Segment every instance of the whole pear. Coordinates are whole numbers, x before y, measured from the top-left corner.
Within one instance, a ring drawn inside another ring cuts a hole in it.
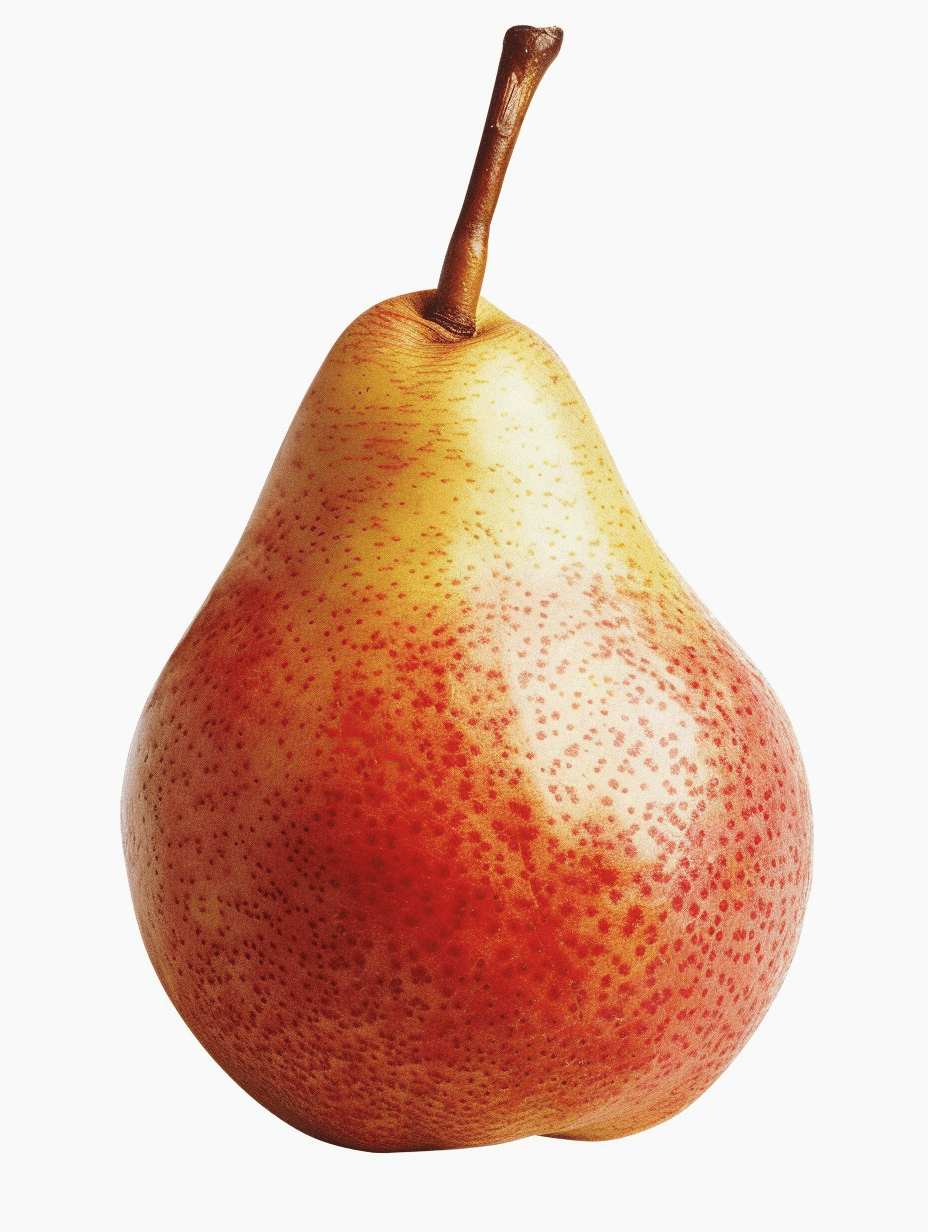
[[[124,845],[135,907],[147,951],[171,1000],[208,1052],[253,1097],[299,1130],[337,1144],[378,1151],[485,1145],[533,1134],[600,1140],[637,1132],[682,1110],[716,1079],[751,1035],[781,984],[797,941],[810,879],[811,829],[808,790],[794,734],[772,691],[665,558],[634,507],[582,397],[558,357],[537,335],[480,299],[469,339],[428,317],[430,293],[389,299],[363,314],[337,340],[298,410],[239,546],[154,687],[133,740],[123,797]]]

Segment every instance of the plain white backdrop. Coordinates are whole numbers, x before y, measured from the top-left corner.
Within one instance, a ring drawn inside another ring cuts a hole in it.
[[[4,619],[3,1041],[7,1227],[14,1229],[450,1229],[912,1229],[924,1219],[926,754],[924,440],[928,390],[927,9],[917,2],[835,0],[491,3],[128,2],[13,3],[2,16]],[[565,42],[528,115],[494,222],[485,295],[552,342],[585,394],[637,504],[670,558],[768,677],[790,714],[808,765],[817,827],[813,892],[798,954],[779,998],[741,1056],[706,1095],[676,1119],[631,1139],[592,1145],[536,1139],[475,1151],[373,1157],[317,1143],[274,1119],[221,1073],[175,1014],[148,963],[132,914],[119,841],[119,785],[133,727],[157,674],[234,547],[301,396],[341,328],[377,299],[434,284],[470,171],[507,25],[560,23]]]

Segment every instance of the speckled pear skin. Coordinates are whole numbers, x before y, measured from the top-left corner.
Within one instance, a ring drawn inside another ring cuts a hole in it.
[[[475,338],[456,342],[422,317],[426,295],[390,299],[360,316],[337,341],[297,413],[238,548],[155,685],[134,737],[123,793],[123,838],[134,903],[147,951],[172,1002],[212,1057],[258,1101],[301,1131],[344,1146],[381,1151],[473,1146],[538,1134],[593,1140],[635,1133],[681,1111],[716,1079],[749,1038],[779,988],[796,946],[810,879],[811,819],[806,779],[792,729],[768,685],[668,563],[642,521],[566,368],[540,338],[481,299]]]

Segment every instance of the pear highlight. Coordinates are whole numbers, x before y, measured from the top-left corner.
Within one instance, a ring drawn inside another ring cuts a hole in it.
[[[757,1026],[784,977],[798,939],[811,870],[811,813],[805,776],[792,728],[768,685],[665,558],[635,509],[583,399],[558,357],[538,336],[481,299],[463,307],[452,290],[398,296],[363,313],[337,340],[298,410],[239,546],[157,682],[133,739],[123,794],[123,840],[136,914],[151,961],[176,1008],[210,1054],[255,1099],[302,1132],[349,1147],[385,1152],[483,1145],[535,1134],[593,1140],[632,1134],[683,1110],[726,1068]],[[458,319],[474,318],[470,338],[447,326],[449,301]]]

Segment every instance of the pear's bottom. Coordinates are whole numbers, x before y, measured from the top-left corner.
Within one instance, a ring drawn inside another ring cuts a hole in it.
[[[350,1149],[374,1153],[392,1153],[463,1149],[501,1144],[532,1136],[584,1142],[606,1141],[636,1134],[671,1118],[689,1106],[719,1075],[713,1066],[692,1072],[692,1057],[684,1080],[667,1089],[655,1084],[653,1072],[620,1081],[621,1092],[603,1105],[596,1095],[602,1092],[603,1075],[591,1076],[590,1111],[577,1116],[577,1108],[584,1104],[584,1091],[573,1086],[568,1102],[573,1104],[573,1116],[563,1108],[559,1115],[544,1111],[534,1100],[485,1107],[483,1118],[470,1107],[466,1080],[460,1092],[444,1091],[442,1100],[403,1100],[399,1109],[394,1098],[360,1104],[347,1093],[341,1108],[323,1118],[313,1114],[292,1092],[268,1091],[265,1082],[254,1073],[244,1073],[213,1047],[208,1049],[230,1076],[266,1109],[297,1130],[320,1141]]]
[[[502,1144],[527,1137],[538,1136],[567,1141],[598,1142],[627,1137],[651,1128],[684,1110],[694,1100],[694,1096],[673,1108],[639,1110],[638,1115],[588,1119],[584,1118],[577,1125],[560,1129],[534,1127],[516,1123],[506,1127],[496,1126],[483,1133],[462,1132],[449,1125],[444,1132],[424,1135],[413,1125],[399,1125],[377,1137],[346,1135],[330,1126],[322,1127],[305,1118],[282,1114],[279,1108],[268,1108],[294,1128],[321,1141],[351,1149],[375,1153],[394,1153],[465,1149]]]

